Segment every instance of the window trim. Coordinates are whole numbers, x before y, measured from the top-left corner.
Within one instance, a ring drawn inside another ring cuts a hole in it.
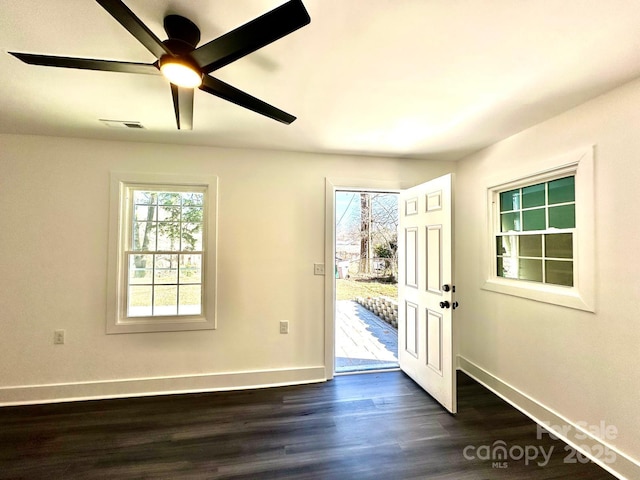
[[[483,260],[483,282],[482,289],[538,301],[591,312],[595,312],[595,265],[594,162],[593,147],[589,147],[539,163],[536,171],[522,168],[505,173],[493,180],[487,190],[487,232]],[[497,277],[495,263],[495,238],[499,217],[498,207],[499,201],[499,192],[544,182],[570,175],[575,175],[575,204],[576,226],[574,230],[574,286],[570,287]]]
[[[112,172],[110,180],[110,195],[107,303],[106,334],[180,331],[195,330],[210,330],[216,328],[217,238],[217,205],[218,177],[212,176],[169,175],[160,174]],[[127,269],[125,264],[127,239],[129,230],[129,203],[126,197],[128,189],[146,185],[153,188],[163,187],[183,189],[193,187],[205,190],[203,238],[203,250],[202,273],[203,292],[202,315],[178,315],[147,317],[126,317],[126,295],[127,281],[125,277]]]

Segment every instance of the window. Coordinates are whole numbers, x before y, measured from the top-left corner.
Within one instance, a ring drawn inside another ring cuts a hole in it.
[[[127,283],[126,298],[126,317],[150,317],[172,315],[198,315],[202,313],[202,278],[204,189],[192,187],[185,190],[177,186],[127,186],[127,206],[129,222],[124,251]]]
[[[112,183],[112,208],[109,294],[108,333],[116,333],[210,329],[215,327],[215,236],[216,178],[197,183],[183,177],[124,175],[113,174]]]
[[[501,277],[573,287],[574,281],[573,241],[575,228],[575,176],[569,176],[553,180],[506,191],[499,192],[499,230],[496,234],[496,275]]]
[[[593,184],[593,157],[592,148],[540,163],[545,167],[540,172],[523,176],[516,180],[500,183],[488,189],[490,233],[487,268],[488,274],[483,289],[594,312],[594,255]]]

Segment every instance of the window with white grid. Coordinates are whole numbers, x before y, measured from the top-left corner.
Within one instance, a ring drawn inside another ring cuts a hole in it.
[[[198,315],[202,313],[202,290],[203,282],[202,267],[204,224],[204,190],[200,188],[183,189],[175,186],[151,187],[145,186],[128,187],[131,228],[125,252],[127,269],[127,317],[146,317],[176,315]]]
[[[532,282],[538,282],[572,287],[574,283],[574,237],[576,224],[575,217],[575,176],[567,176],[548,181],[499,192],[496,206],[499,210],[496,238],[496,275],[500,277]]]
[[[110,284],[114,283],[112,302],[115,306],[109,314],[108,333],[185,330],[214,328],[215,296],[215,231],[216,179],[203,183],[144,183],[119,179],[112,181],[112,193],[117,188],[118,206],[117,226],[112,218],[113,231],[117,229],[117,247],[112,248],[110,267]]]
[[[595,224],[593,215],[594,207],[594,173],[593,148],[588,148],[537,163],[540,170],[529,172],[515,164],[510,174],[497,172],[494,177],[507,179],[488,188],[489,237],[487,243],[487,254],[483,259],[487,276],[482,289],[588,311],[595,311]]]

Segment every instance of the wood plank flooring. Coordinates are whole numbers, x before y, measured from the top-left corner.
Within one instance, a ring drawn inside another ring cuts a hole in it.
[[[0,408],[0,479],[344,479],[394,479],[473,480],[496,479],[577,479],[590,480],[615,478],[593,463],[564,463],[568,455],[564,444],[545,435],[538,440],[534,423],[465,375],[458,373],[459,414],[451,416],[402,373],[397,371],[337,377],[334,381],[321,384],[221,393],[194,394]],[[468,458],[483,446],[493,447],[497,441],[505,442],[507,449],[516,446],[553,452],[546,466],[539,466],[543,455],[532,461],[508,458],[502,468],[494,468],[493,459],[464,458],[465,446]]]

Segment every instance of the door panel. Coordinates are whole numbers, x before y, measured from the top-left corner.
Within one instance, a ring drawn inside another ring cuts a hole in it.
[[[427,290],[433,293],[440,294],[442,293],[441,289],[442,283],[441,275],[442,269],[442,259],[441,236],[442,230],[441,225],[433,225],[427,227],[426,238],[426,259],[427,257],[426,272],[427,277],[426,281],[427,285]]]
[[[404,343],[399,350],[399,362],[401,368],[449,411],[455,414],[456,408],[455,359],[453,319],[454,288],[443,288],[444,284],[453,285],[452,214],[452,175],[450,174],[404,191],[400,196],[399,241],[398,263],[399,271],[399,304],[405,306],[399,310],[399,337]]]
[[[418,213],[418,198],[416,197],[411,197],[413,198],[406,199],[405,202],[405,215],[409,216],[410,215],[414,215]]]
[[[442,315],[436,312],[433,312],[427,309],[426,313],[427,323],[427,327],[426,331],[427,337],[427,350],[426,355],[427,361],[427,365],[438,373],[442,375],[442,346],[443,336],[442,327]]]
[[[418,344],[418,306],[409,302],[405,302],[405,320],[404,324],[405,328],[405,351],[413,356],[413,357],[418,358],[418,353],[419,349]]]
[[[417,288],[418,270],[418,266],[417,262],[418,258],[418,229],[415,227],[406,229],[405,234],[406,269],[405,281],[405,285],[412,287]]]
[[[432,211],[437,210],[442,208],[442,191],[438,191],[427,194],[427,211]]]

